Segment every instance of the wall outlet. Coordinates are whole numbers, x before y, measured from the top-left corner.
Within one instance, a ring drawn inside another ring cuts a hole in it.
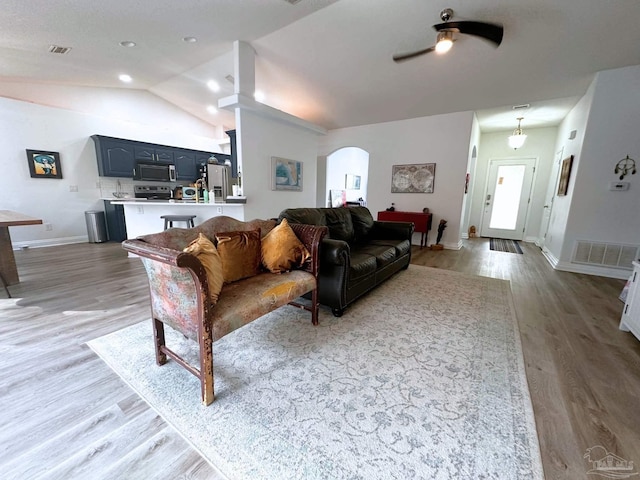
[[[78,192],[78,185],[70,185],[69,187],[69,191],[72,192]]]
[[[144,207],[142,206],[137,206],[137,213],[140,214],[144,214]]]
[[[222,214],[222,207],[217,207],[217,212],[218,214]]]
[[[101,185],[100,181],[97,181],[96,184],[96,189],[101,189]]]
[[[53,225],[50,223],[45,223],[44,226],[45,226],[45,230],[48,231],[52,231],[53,229]]]

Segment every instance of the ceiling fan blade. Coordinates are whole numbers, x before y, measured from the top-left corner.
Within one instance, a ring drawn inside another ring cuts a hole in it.
[[[438,31],[445,30],[458,30],[460,33],[478,36],[486,39],[492,42],[497,46],[501,44],[503,36],[503,29],[502,25],[473,21],[453,21],[434,25],[433,28]]]
[[[395,55],[393,56],[393,60],[396,62],[400,62],[431,52],[435,50],[435,46],[431,46],[431,47],[421,50],[410,53]]]

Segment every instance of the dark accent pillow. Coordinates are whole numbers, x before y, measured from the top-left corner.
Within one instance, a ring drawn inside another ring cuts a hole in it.
[[[249,231],[239,231],[219,233],[216,235],[217,249],[222,261],[223,278],[225,283],[231,283],[238,280],[256,275],[260,272],[261,258],[261,249],[260,230],[251,230]]]
[[[279,218],[281,220],[286,218],[290,224],[294,223],[311,225],[324,226],[326,225],[324,215],[320,209],[316,208],[292,208],[284,210],[280,213]]]
[[[349,211],[351,209],[344,207],[340,207],[338,208],[329,208],[323,209],[325,213],[326,224],[329,230],[329,237],[338,240],[343,240],[347,242],[352,242],[354,239],[354,230],[351,215]]]
[[[349,210],[351,214],[356,242],[361,242],[366,241],[374,225],[374,220],[368,208],[360,206],[358,207],[350,207]]]

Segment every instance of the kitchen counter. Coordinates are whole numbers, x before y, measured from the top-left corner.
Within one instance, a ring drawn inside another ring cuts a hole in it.
[[[124,209],[127,237],[131,239],[139,236],[162,231],[164,227],[164,221],[160,216],[165,215],[195,215],[194,224],[198,225],[210,218],[225,215],[244,222],[244,203],[198,203],[188,200],[165,200],[134,198],[112,198],[108,199],[112,205],[122,205]],[[183,226],[176,223],[177,228]]]

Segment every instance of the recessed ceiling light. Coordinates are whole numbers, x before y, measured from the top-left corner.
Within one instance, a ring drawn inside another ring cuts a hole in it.
[[[131,48],[136,46],[136,43],[132,41],[121,41],[119,44],[123,47]]]
[[[207,87],[214,92],[218,92],[220,89],[220,85],[215,80],[211,80],[207,82]]]
[[[207,111],[211,114],[216,114],[218,113],[218,109],[214,106],[213,105],[209,105],[208,107],[207,105]]]
[[[262,91],[258,90],[257,89],[254,93],[254,99],[257,101],[262,103],[265,99],[265,95]]]
[[[190,36],[186,36],[185,38],[184,36],[182,40],[187,43],[193,43],[197,42],[197,38],[195,37]]]
[[[126,74],[120,74],[118,78],[119,78],[119,80],[125,83],[129,83],[132,81],[132,77],[130,75]]]

